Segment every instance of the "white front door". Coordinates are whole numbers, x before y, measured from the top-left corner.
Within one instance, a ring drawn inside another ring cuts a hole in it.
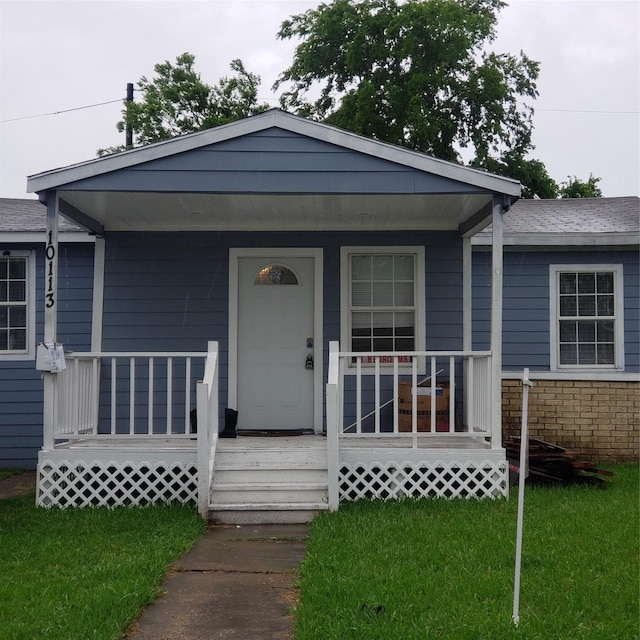
[[[238,262],[238,282],[237,395],[238,429],[271,430],[314,429],[314,259],[310,257],[271,257],[266,258],[258,257],[239,257]]]

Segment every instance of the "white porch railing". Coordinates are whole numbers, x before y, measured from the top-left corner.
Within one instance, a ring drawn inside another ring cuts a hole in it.
[[[57,441],[66,441],[76,438],[104,438],[140,436],[169,438],[183,437],[191,432],[191,415],[194,404],[195,380],[203,370],[207,352],[99,352],[65,354],[67,368],[56,375],[52,426],[44,432],[44,450],[51,450]]]
[[[212,483],[214,459],[218,436],[218,375],[219,363],[217,342],[210,342],[208,355],[203,380],[197,383],[197,407],[198,429],[197,443],[198,485],[198,508],[202,517],[206,518],[208,514],[210,490]]]
[[[329,479],[329,508],[336,509],[339,501],[337,479],[339,475],[340,443],[356,438],[411,438],[411,448],[429,447],[429,442],[451,438],[451,446],[455,448],[455,439],[462,435],[475,437],[496,447],[501,447],[500,424],[494,424],[491,413],[491,352],[462,351],[450,352],[372,353],[339,352],[339,343],[331,341],[326,396]]]

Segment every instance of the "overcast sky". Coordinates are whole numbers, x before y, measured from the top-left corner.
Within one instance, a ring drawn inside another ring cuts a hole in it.
[[[292,15],[317,6],[319,2],[297,0],[119,1],[0,0],[0,197],[34,197],[26,194],[26,176],[94,158],[97,149],[124,143],[114,124],[121,118],[121,103],[41,117],[30,117],[124,98],[126,82],[137,82],[142,75],[153,77],[153,66],[187,51],[196,55],[196,67],[205,83],[214,84],[221,76],[230,74],[229,61],[241,57],[247,69],[262,76],[260,99],[279,106],[270,88],[279,73],[290,65],[295,42],[275,40],[280,23]],[[600,186],[605,196],[640,195],[640,2],[636,0],[514,0],[500,13],[499,37],[492,47],[495,52],[524,53],[541,64],[536,107],[533,157],[544,162],[551,176],[560,183],[572,174],[586,181],[590,173],[601,178]]]

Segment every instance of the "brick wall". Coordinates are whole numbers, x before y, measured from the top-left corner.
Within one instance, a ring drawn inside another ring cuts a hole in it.
[[[581,459],[598,462],[637,462],[640,458],[640,382],[567,381],[549,380],[536,380],[530,389],[528,421],[530,436],[556,444],[576,452]],[[522,393],[522,382],[517,380],[503,380],[503,435],[505,439],[512,435],[519,435],[521,427]]]

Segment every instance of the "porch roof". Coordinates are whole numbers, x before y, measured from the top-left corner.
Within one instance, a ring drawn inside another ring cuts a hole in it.
[[[144,230],[169,231],[204,230],[346,230],[353,229],[456,230],[465,234],[489,224],[494,196],[505,198],[507,205],[521,195],[519,182],[374,140],[274,109],[261,114],[222,126],[28,177],[27,189],[46,201],[57,191],[62,214],[100,235],[103,231]]]

